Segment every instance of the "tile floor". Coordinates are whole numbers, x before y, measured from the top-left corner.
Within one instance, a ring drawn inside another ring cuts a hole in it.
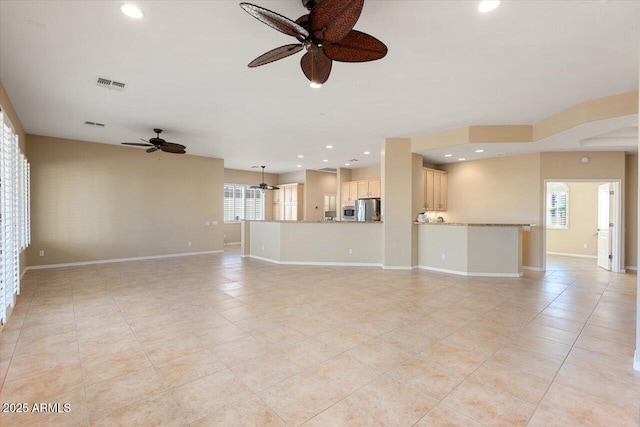
[[[241,258],[234,247],[222,254],[33,271],[27,272],[16,309],[0,336],[0,401],[8,403],[68,403],[70,413],[0,413],[1,426],[57,425],[80,426],[224,425],[395,426],[428,425],[637,426],[640,422],[640,374],[631,368],[634,345],[636,275],[613,274],[594,268],[563,268],[560,259],[547,274],[528,272],[523,279],[464,278],[419,271],[385,271],[378,268],[357,268],[282,266]]]

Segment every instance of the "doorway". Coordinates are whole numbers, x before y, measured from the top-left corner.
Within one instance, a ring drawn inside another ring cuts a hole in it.
[[[544,214],[543,219],[545,232],[543,236],[544,270],[583,270],[624,272],[624,245],[622,233],[622,201],[620,180],[544,180]]]

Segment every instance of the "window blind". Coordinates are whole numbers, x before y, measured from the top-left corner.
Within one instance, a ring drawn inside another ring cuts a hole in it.
[[[550,228],[568,228],[568,193],[563,191],[555,191],[548,194],[547,226]]]
[[[6,323],[7,309],[14,305],[14,296],[20,293],[20,276],[19,257],[20,251],[28,246],[30,238],[30,167],[24,155],[20,152],[18,138],[3,110],[0,109],[0,252],[0,323]]]
[[[244,220],[263,220],[265,217],[264,194],[262,190],[258,189],[253,189],[248,186],[232,184],[224,184],[224,222],[230,222]]]

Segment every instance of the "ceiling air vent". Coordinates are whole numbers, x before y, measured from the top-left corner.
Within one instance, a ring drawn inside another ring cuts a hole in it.
[[[113,90],[122,91],[124,91],[126,87],[126,84],[121,82],[114,81],[109,79],[98,77],[97,82],[96,81],[97,86]]]
[[[85,121],[85,125],[96,127],[100,127],[104,128],[105,126],[105,124],[96,122],[89,121]]]

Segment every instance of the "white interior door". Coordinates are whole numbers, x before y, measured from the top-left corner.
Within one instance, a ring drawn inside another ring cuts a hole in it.
[[[598,200],[598,235],[597,262],[598,266],[607,270],[611,270],[612,266],[612,244],[611,209],[613,205],[612,196],[613,185],[610,183],[599,185]]]

